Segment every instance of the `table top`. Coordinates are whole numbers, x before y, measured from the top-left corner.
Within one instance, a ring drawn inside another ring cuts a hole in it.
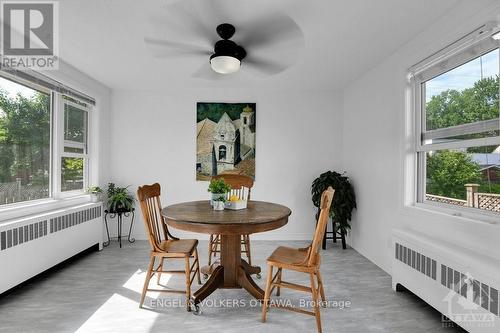
[[[203,233],[236,234],[247,234],[272,230],[280,227],[286,224],[291,213],[290,209],[282,205],[268,202],[256,201],[249,201],[246,209],[217,211],[213,210],[208,200],[179,203],[165,207],[162,212],[167,224],[175,228],[183,230]]]

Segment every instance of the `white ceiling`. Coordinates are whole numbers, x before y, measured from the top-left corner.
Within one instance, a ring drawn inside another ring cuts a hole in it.
[[[361,75],[392,53],[462,0],[273,0],[217,0],[219,14],[207,13],[206,21],[214,27],[223,19],[238,27],[238,19],[243,12],[246,18],[257,20],[263,12],[278,11],[291,17],[302,30],[304,40],[295,42],[298,57],[293,65],[279,74],[263,77],[243,71],[234,76],[213,81],[196,78],[192,76],[202,65],[209,66],[208,57],[178,55],[174,57],[161,58],[155,55],[158,51],[145,44],[144,37],[162,38],[174,41],[209,47],[210,42],[193,35],[189,20],[179,20],[177,30],[168,24],[162,25],[162,19],[169,20],[171,5],[177,1],[159,0],[138,1],[134,0],[60,0],[60,55],[65,61],[113,89],[138,90],[161,90],[178,87],[267,88],[300,89],[337,89]],[[267,54],[271,57],[280,57],[280,45]],[[180,0],[190,1],[196,5],[196,0]]]

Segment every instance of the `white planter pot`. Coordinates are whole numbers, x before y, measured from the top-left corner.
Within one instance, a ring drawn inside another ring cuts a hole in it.
[[[94,194],[92,193],[90,194],[91,200],[92,203],[96,203],[100,201],[100,194]]]
[[[224,210],[225,204],[223,201],[215,201],[213,208],[215,210],[220,211]]]
[[[224,193],[211,193],[211,202],[210,202],[212,207],[214,207],[216,200],[220,198],[224,197],[227,195]]]

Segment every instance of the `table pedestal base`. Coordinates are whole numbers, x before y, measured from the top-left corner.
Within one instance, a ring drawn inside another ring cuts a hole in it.
[[[241,235],[221,235],[221,257],[219,265],[214,268],[214,266],[202,269],[203,274],[211,273],[210,277],[204,285],[197,291],[193,295],[194,304],[198,304],[217,289],[222,288],[243,288],[253,296],[261,301],[264,297],[264,292],[252,279],[251,274],[257,274],[261,271],[260,267],[250,266],[246,261],[241,258]]]
[[[252,272],[256,271],[260,272],[260,267],[250,266],[246,261],[242,260],[242,264],[238,268],[238,276],[235,284],[232,280],[228,281],[225,281],[225,274],[223,266],[217,266],[213,271],[210,277],[202,287],[194,293],[192,297],[195,305],[200,303],[217,289],[243,288],[254,297],[262,301],[264,297],[264,292],[254,281],[251,276]],[[247,267],[251,269],[251,272],[246,270]]]

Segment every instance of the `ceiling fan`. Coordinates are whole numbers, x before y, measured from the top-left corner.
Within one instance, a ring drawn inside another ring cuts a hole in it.
[[[230,39],[234,34],[236,30],[234,26],[228,23],[219,24],[216,29],[217,33],[222,39],[216,42],[214,48],[214,52],[210,57],[210,64],[212,69],[216,72],[222,74],[230,74],[239,70],[242,61],[246,56],[246,52],[243,47],[230,40]]]
[[[225,78],[241,70],[249,72],[257,76],[270,76],[281,72],[292,66],[297,61],[298,56],[304,45],[304,38],[301,30],[294,20],[284,14],[276,12],[255,12],[251,10],[228,12],[227,8],[234,6],[215,6],[218,2],[204,0],[202,1],[184,1],[176,3],[175,7],[168,6],[167,11],[159,16],[152,17],[151,22],[155,29],[155,34],[161,38],[144,37],[145,44],[156,48],[156,56],[163,58],[185,57],[194,56],[200,60],[201,67],[192,73],[192,77],[214,80]],[[177,37],[172,39],[163,39],[165,35]],[[221,22],[238,22],[237,29],[234,24]]]

